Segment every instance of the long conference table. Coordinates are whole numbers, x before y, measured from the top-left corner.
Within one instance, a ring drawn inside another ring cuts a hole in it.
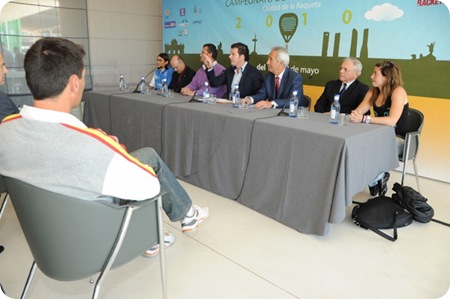
[[[85,93],[84,123],[90,127],[100,127],[109,134],[117,136],[130,152],[143,147],[152,147],[158,152],[177,178],[217,194],[234,200],[298,231],[308,234],[325,235],[329,230],[329,224],[342,222],[346,215],[346,206],[351,205],[353,196],[364,189],[378,173],[398,168],[395,133],[393,127],[368,124],[350,124],[343,126],[330,124],[328,115],[310,112],[308,120],[278,116],[279,110],[271,109],[259,110],[252,108],[245,110],[232,108],[230,104],[206,104],[195,102],[188,103],[191,98],[177,94],[172,98],[158,96],[155,91],[152,95],[127,93],[116,90],[99,90]]]

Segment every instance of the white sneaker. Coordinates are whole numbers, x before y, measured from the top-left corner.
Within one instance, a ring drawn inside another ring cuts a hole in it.
[[[171,232],[165,231],[164,234],[164,240],[165,248],[167,248],[171,246],[175,241],[175,234]],[[159,254],[160,250],[160,246],[161,245],[157,244],[145,251],[143,255],[146,257],[153,257]]]
[[[202,208],[196,205],[193,205],[194,210],[194,214],[190,217],[186,217],[181,221],[182,233],[194,231],[209,215],[209,209],[206,207]]]

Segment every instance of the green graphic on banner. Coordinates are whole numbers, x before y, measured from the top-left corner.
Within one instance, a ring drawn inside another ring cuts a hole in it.
[[[281,16],[279,20],[279,28],[283,38],[286,44],[286,48],[288,48],[288,44],[292,37],[295,33],[297,28],[298,22],[298,18],[296,14],[290,13],[286,13]]]
[[[364,66],[362,74],[359,79],[368,85],[372,84],[370,77],[375,64],[382,60],[392,60],[399,64],[402,70],[405,87],[410,95],[450,99],[450,40],[447,35],[450,28],[450,14],[446,6],[439,1],[371,0],[331,0],[313,1],[291,0],[222,0],[218,1],[202,0],[187,1],[179,0],[163,0],[163,51],[170,55],[181,54],[193,69],[200,67],[199,54],[203,44],[212,43],[218,47],[218,62],[225,66],[229,66],[229,57],[230,45],[236,42],[242,42],[248,45],[250,52],[250,63],[263,72],[267,72],[266,60],[271,48],[275,46],[284,46],[288,48],[290,56],[290,67],[302,75],[307,85],[324,86],[326,82],[337,78],[342,59],[349,56],[358,58]]]

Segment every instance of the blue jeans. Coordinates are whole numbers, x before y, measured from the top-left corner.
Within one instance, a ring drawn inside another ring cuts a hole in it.
[[[185,218],[186,215],[192,204],[192,201],[187,193],[179,183],[176,178],[164,162],[152,148],[143,148],[129,154],[136,158],[142,163],[149,165],[153,168],[160,182],[162,195],[162,205],[164,210],[171,221],[180,221]]]

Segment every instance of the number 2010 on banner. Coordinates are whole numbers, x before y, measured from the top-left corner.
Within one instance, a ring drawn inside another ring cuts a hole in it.
[[[268,15],[266,18],[266,27],[271,27],[273,23],[273,17],[272,15]],[[307,13],[303,13],[302,15],[303,19],[303,25],[307,26]]]
[[[342,15],[342,20],[344,24],[348,24],[350,23],[352,18],[352,14],[351,10],[345,10]],[[271,27],[273,24],[273,16],[271,15],[267,15],[265,23],[266,23],[266,27]],[[242,19],[240,17],[236,17],[236,21],[237,21],[235,28],[240,29],[242,28],[241,23],[242,23]],[[307,14],[306,12],[302,14],[303,20],[303,25],[306,26],[307,24]]]

